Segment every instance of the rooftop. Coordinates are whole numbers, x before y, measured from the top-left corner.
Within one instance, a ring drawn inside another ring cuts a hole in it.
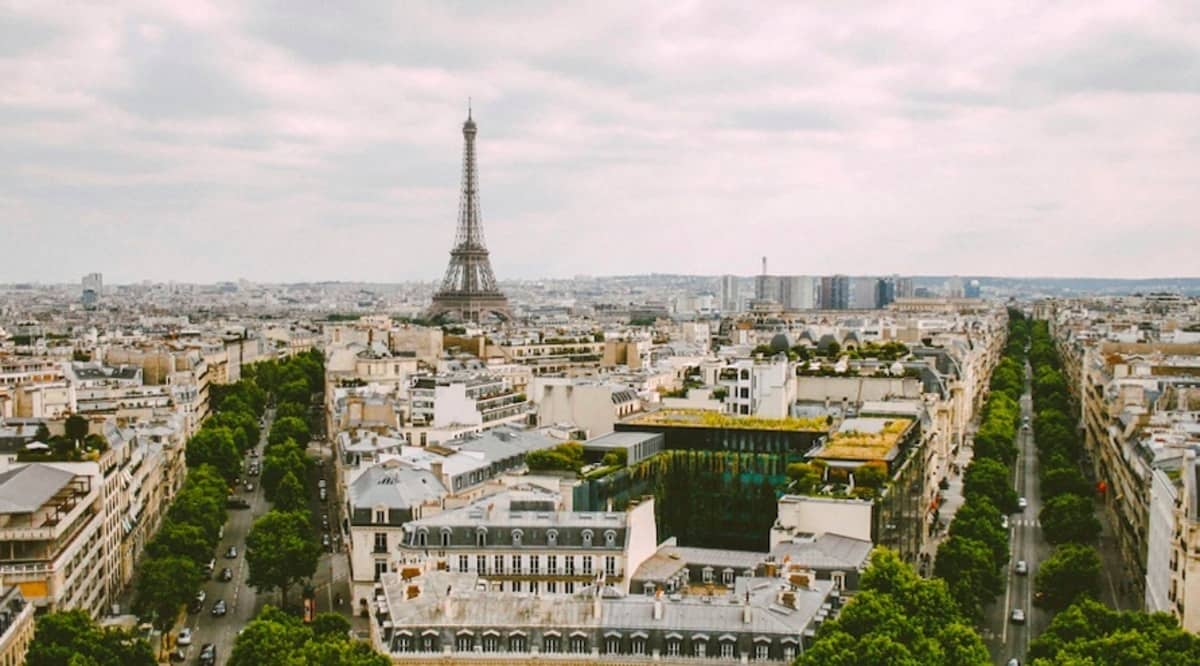
[[[895,458],[898,453],[900,439],[913,423],[913,419],[903,418],[886,419],[882,418],[851,418],[843,421],[837,432],[833,433],[827,442],[813,457],[821,459],[879,461],[889,461]]]
[[[626,420],[626,424],[650,426],[665,426],[759,430],[800,431],[827,431],[829,427],[824,418],[800,418],[792,417],[776,419],[747,416],[733,416],[709,410],[678,408],[670,408],[639,414]]]
[[[39,509],[74,479],[75,474],[52,466],[37,463],[33,463],[0,473],[0,513],[31,513]]]

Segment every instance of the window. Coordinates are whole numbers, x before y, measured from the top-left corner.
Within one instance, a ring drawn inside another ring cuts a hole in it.
[[[426,652],[433,652],[437,650],[437,640],[435,635],[427,635],[422,637],[422,650]]]
[[[374,533],[374,553],[387,553],[387,533]]]
[[[833,589],[838,590],[844,590],[845,574],[842,572],[833,572],[831,576],[833,584]]]
[[[666,643],[666,654],[669,656],[679,656],[680,654],[681,641],[678,639],[668,639]]]
[[[463,652],[468,652],[473,650],[473,637],[469,635],[464,634],[456,637],[456,651]]]
[[[693,648],[694,656],[699,657],[707,657],[707,643],[701,640],[699,641],[693,641]]]
[[[552,529],[547,531],[546,535],[547,539],[547,544],[552,547],[557,545],[558,532]]]
[[[636,655],[646,655],[646,650],[647,640],[642,637],[635,637],[631,642],[631,652]]]
[[[522,588],[521,581],[512,581],[512,592],[521,592]]]
[[[755,647],[755,660],[765,660],[769,658],[769,645],[764,643],[758,643]]]
[[[482,528],[477,531],[476,537],[477,547],[482,547],[486,546],[487,542],[486,537],[486,530]]]
[[[409,636],[403,635],[397,638],[395,648],[397,652],[409,652],[413,651],[413,639]]]
[[[616,654],[620,652],[620,638],[616,636],[610,636],[605,638],[605,653],[610,654]]]
[[[530,592],[534,594],[538,593],[539,586],[538,581],[530,581],[529,584]]]
[[[515,548],[521,546],[522,542],[523,532],[518,529],[514,529],[511,533],[512,544]]]
[[[585,575],[592,575],[592,556],[583,556],[582,561],[582,573]]]
[[[551,594],[557,593],[557,581],[547,581],[546,586],[546,591]]]
[[[387,510],[378,510],[378,508],[375,512],[375,523],[383,524],[387,522]]]
[[[469,557],[466,555],[460,555],[458,559],[458,570],[460,573],[464,573],[468,571],[469,567]]]
[[[733,570],[729,569],[725,569],[722,573],[722,583],[726,586],[732,586],[734,581],[734,574]]]
[[[782,651],[784,660],[790,663],[795,657],[796,652],[796,648],[791,645],[785,645]]]
[[[564,556],[565,574],[572,577],[575,573],[575,558],[571,555],[567,555],[569,556]]]
[[[527,642],[525,636],[519,635],[511,635],[509,638],[509,650],[512,652],[525,652],[527,649]]]
[[[498,574],[502,574],[504,571],[504,555],[495,555],[493,559],[494,573]]]
[[[531,574],[540,574],[540,557],[537,555],[529,555],[529,568]]]
[[[388,568],[387,560],[376,560],[374,564],[374,580],[379,581],[382,574],[387,572]]]
[[[522,573],[522,557],[519,555],[511,555],[511,573],[518,574]]]
[[[609,530],[604,533],[605,541],[605,545],[608,547],[614,547],[616,542],[616,535],[615,531]]]
[[[714,578],[714,570],[710,567],[706,567],[702,570],[703,582],[708,583],[713,582]]]
[[[441,532],[441,546],[447,546],[451,545],[451,533],[448,529]]]
[[[656,589],[656,584],[652,582],[648,582],[644,584],[643,592],[647,596],[654,596]]]
[[[588,651],[587,640],[584,636],[571,636],[569,643],[569,651],[572,653],[584,653]]]
[[[564,593],[569,594],[573,594],[575,590],[575,583],[572,581],[568,581],[564,583]]]
[[[497,652],[499,648],[499,636],[492,634],[483,635],[482,642],[482,652]]]
[[[423,547],[428,546],[428,533],[423,530],[418,533],[417,538],[417,545]]]
[[[548,653],[556,653],[561,652],[561,639],[556,636],[546,636],[544,640],[544,651]]]
[[[616,577],[616,556],[605,556],[605,574],[609,577]]]
[[[557,562],[557,555],[547,555],[547,570],[548,574],[555,575],[558,573]]]
[[[477,555],[476,558],[476,570],[478,574],[482,575],[487,573],[487,556],[483,555]]]
[[[726,658],[731,658],[735,656],[734,653],[735,644],[731,641],[725,641],[721,643],[721,657]]]
[[[591,547],[592,545],[593,534],[591,530],[584,530],[582,533],[582,543],[583,547]]]

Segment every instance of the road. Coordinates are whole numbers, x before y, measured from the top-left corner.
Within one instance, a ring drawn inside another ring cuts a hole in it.
[[[258,483],[260,477],[243,475],[242,482],[253,481],[255,490],[247,493],[244,484],[237,493],[249,502],[250,509],[230,509],[222,538],[215,554],[216,563],[213,575],[202,587],[208,596],[199,613],[189,613],[186,620],[193,632],[193,640],[188,653],[188,663],[196,663],[201,644],[214,643],[217,649],[217,664],[225,664],[229,659],[238,631],[252,619],[261,606],[256,591],[247,584],[248,569],[245,558],[245,541],[254,519],[267,512],[270,508]],[[273,410],[267,410],[265,424],[261,429],[260,440],[254,449],[260,461],[274,415]],[[226,615],[218,617],[211,615],[212,606],[219,600],[224,600],[229,608]],[[224,567],[232,568],[233,580],[224,583],[217,578]],[[236,546],[238,551],[236,559],[225,558],[225,551],[231,545]]]
[[[1006,664],[1010,658],[1017,657],[1023,661],[1031,639],[1043,631],[1051,618],[1047,612],[1033,606],[1033,581],[1039,563],[1049,557],[1052,547],[1044,541],[1037,516],[1042,508],[1038,479],[1038,457],[1032,430],[1027,431],[1019,426],[1017,443],[1018,455],[1014,468],[1014,486],[1019,496],[1026,498],[1028,505],[1025,510],[1009,516],[1009,527],[1011,558],[1006,567],[1006,591],[1002,598],[985,609],[985,636],[995,664]],[[1021,421],[1034,419],[1031,392],[1031,368],[1026,363],[1024,391],[1020,399]],[[1015,624],[1010,621],[1012,609],[1022,609],[1026,615],[1026,624]],[[1029,575],[1017,575],[1014,564],[1022,559],[1028,566]]]

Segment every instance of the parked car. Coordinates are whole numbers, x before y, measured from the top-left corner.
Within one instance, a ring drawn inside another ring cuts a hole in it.
[[[332,544],[329,533],[323,533],[322,536],[322,546],[328,551],[332,552]]]
[[[176,644],[186,646],[192,644],[192,633],[190,627],[184,627],[179,632],[177,638]]]
[[[222,616],[226,615],[227,611],[227,605],[223,599],[215,602],[211,610],[211,616]]]
[[[227,549],[224,555],[226,559],[237,559],[238,553],[236,546],[232,545],[227,548]]]
[[[321,515],[322,527],[324,529],[328,529],[329,525],[329,519],[327,513]]]
[[[1028,566],[1026,561],[1022,560],[1018,560],[1015,565],[1014,569],[1016,574],[1021,575],[1028,575]]]
[[[328,495],[326,489],[322,488],[319,491],[319,497],[320,501],[324,502],[328,500]]]
[[[1019,497],[1017,502],[1018,510],[1022,511],[1026,509],[1028,505],[1027,501],[1025,497]]]
[[[253,492],[255,489],[255,484],[252,482],[247,481],[244,487],[246,492]]]
[[[227,499],[227,508],[232,509],[250,509],[250,503],[242,497],[232,496]]]
[[[169,653],[168,658],[171,663],[181,663],[187,660],[186,652],[181,648],[175,648]]]
[[[207,643],[202,646],[199,656],[199,663],[204,666],[213,666],[216,661],[216,649],[214,644],[210,643]]]
[[[326,479],[322,478],[321,478],[318,483],[318,487],[323,489],[327,487]]]
[[[231,567],[224,567],[220,574],[220,580],[224,582],[232,581],[233,577],[233,573]]]
[[[1020,661],[1018,658],[1014,657],[1015,658],[1011,658],[1007,663],[1007,666],[1020,666]]]
[[[1013,608],[1010,617],[1011,622],[1015,624],[1024,624],[1026,620],[1024,610],[1019,608]]]
[[[1010,525],[1008,517],[1002,515],[1001,522],[1002,528],[1006,530],[1009,529],[1009,525]]]
[[[191,612],[198,612],[201,610],[206,598],[206,594],[204,590],[199,590],[196,594],[190,607]]]

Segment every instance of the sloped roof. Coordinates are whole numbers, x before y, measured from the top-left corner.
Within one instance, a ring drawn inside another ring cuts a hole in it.
[[[55,467],[39,463],[32,463],[27,465],[0,473],[0,513],[32,513],[41,507],[74,479],[75,474]]]

